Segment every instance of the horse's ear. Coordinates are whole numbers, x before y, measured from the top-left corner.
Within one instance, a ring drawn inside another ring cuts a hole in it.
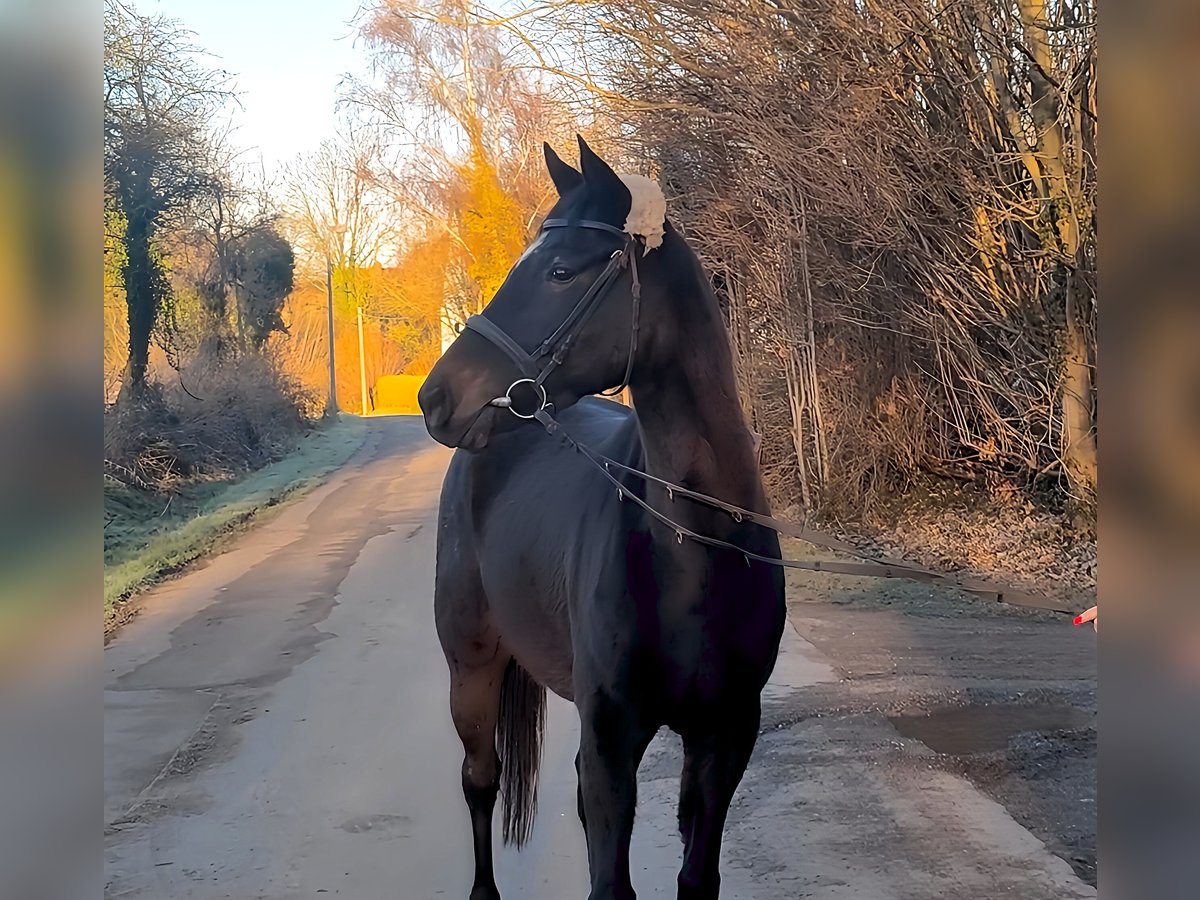
[[[548,143],[544,143],[544,153],[548,171],[553,182],[560,196],[564,196],[568,192],[582,183],[583,177],[579,172],[560,158]]]
[[[620,179],[609,165],[593,152],[581,136],[577,135],[577,139],[579,144],[581,169],[584,181],[593,187],[604,188],[610,188],[614,186],[623,186]]]

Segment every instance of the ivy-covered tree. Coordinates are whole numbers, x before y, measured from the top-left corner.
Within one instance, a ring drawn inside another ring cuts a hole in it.
[[[293,289],[295,261],[292,245],[271,225],[265,225],[252,230],[239,240],[236,250],[237,282],[236,292],[239,320],[244,338],[256,349],[260,349],[271,334],[276,331],[287,332],[281,313],[286,299]]]
[[[104,170],[106,195],[116,213],[124,220],[122,278],[127,307],[129,352],[118,401],[140,395],[145,384],[151,334],[170,289],[155,238],[168,222],[211,188],[210,151],[212,141],[209,126],[215,112],[232,96],[225,73],[204,66],[189,33],[171,18],[138,15],[117,0],[106,0],[104,40]]]

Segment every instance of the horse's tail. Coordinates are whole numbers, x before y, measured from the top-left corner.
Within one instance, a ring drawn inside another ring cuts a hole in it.
[[[538,776],[546,716],[546,691],[514,659],[505,668],[501,690],[498,724],[498,748],[501,764],[503,841],[520,848],[529,840],[536,815]]]

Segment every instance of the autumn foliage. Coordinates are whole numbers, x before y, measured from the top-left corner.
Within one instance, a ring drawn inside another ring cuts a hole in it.
[[[486,155],[482,147],[474,146],[465,163],[453,167],[460,183],[456,186],[462,193],[451,200],[458,206],[462,240],[467,252],[466,273],[477,287],[478,299],[486,303],[497,291],[526,243],[527,234],[516,198],[501,185],[496,168]]]

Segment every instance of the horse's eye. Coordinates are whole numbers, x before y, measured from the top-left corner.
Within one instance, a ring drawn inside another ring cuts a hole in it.
[[[550,275],[553,280],[557,282],[564,283],[571,281],[574,277],[575,273],[570,269],[563,266],[556,266],[551,270]]]

